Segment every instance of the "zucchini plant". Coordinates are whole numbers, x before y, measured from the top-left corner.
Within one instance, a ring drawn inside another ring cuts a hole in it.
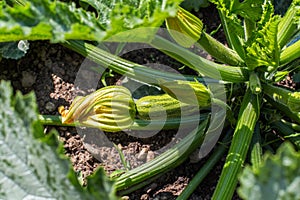
[[[218,10],[228,47],[218,41],[205,31],[202,21],[194,15],[180,7],[180,0],[156,1],[116,1],[114,5],[109,2],[85,0],[81,1],[93,8],[94,12],[81,8],[76,8],[75,4],[44,0],[40,1],[34,0],[11,6],[2,2],[0,6],[0,42],[14,42],[20,40],[48,40],[58,42],[101,65],[122,75],[160,87],[164,94],[157,96],[146,96],[134,102],[129,91],[125,88],[118,86],[104,87],[85,97],[77,97],[68,110],[61,107],[60,112],[62,116],[40,116],[40,122],[47,125],[90,126],[99,128],[109,132],[119,131],[124,129],[141,130],[158,128],[175,129],[182,124],[188,126],[192,123],[200,123],[200,125],[178,144],[152,161],[118,176],[113,178],[116,182],[116,189],[125,194],[138,188],[156,178],[159,173],[163,173],[187,159],[189,153],[202,144],[205,133],[209,136],[208,119],[211,113],[211,103],[227,110],[226,129],[233,129],[233,137],[220,178],[213,195],[211,199],[231,199],[236,189],[238,178],[249,155],[255,168],[259,168],[262,151],[278,148],[264,136],[274,129],[280,133],[288,130],[290,134],[283,136],[298,147],[299,139],[294,136],[300,123],[299,92],[278,85],[279,82],[299,69],[300,40],[294,40],[300,30],[300,0],[293,0],[284,14],[276,14],[273,1],[261,0],[230,1],[226,0],[209,0]],[[145,42],[142,27],[152,27],[146,35],[148,44],[193,70],[200,75],[180,75],[169,72],[165,73],[121,58],[95,46],[91,41],[100,42],[108,39],[115,40],[114,35],[118,34],[122,41],[131,42],[132,38],[122,32],[129,30],[136,30],[134,39]],[[225,84],[228,102],[222,103],[218,94],[204,84],[203,80]],[[216,61],[208,60],[186,49],[193,45],[198,46],[208,52]],[[174,42],[166,39],[156,33],[158,29],[164,22]],[[148,109],[155,104],[166,111],[166,120],[162,122],[160,109]],[[197,101],[190,101],[189,94],[195,95]],[[255,149],[250,149],[252,141],[256,142]],[[189,195],[182,195],[178,199],[186,199]],[[206,110],[199,117],[199,109]],[[181,93],[189,98],[178,98]],[[178,115],[181,110],[187,114]],[[257,142],[256,138],[266,138]],[[199,184],[198,179],[191,182]],[[202,178],[205,174],[194,178]],[[184,90],[187,85],[190,90]],[[189,190],[183,194],[190,194]],[[137,11],[135,7],[142,8]],[[275,118],[274,115],[284,119]],[[209,170],[203,170],[207,174]]]

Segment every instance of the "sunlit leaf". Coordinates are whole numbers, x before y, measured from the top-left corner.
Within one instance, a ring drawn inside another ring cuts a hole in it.
[[[92,40],[101,41],[105,38],[107,38],[114,34],[135,28],[142,27],[155,27],[160,26],[166,17],[175,15],[179,4],[182,0],[167,0],[163,1],[151,0],[150,1],[144,0],[135,1],[131,0],[101,1],[91,1],[85,0],[97,9],[98,16],[93,12],[87,11],[82,8],[78,8],[74,3],[66,3],[58,1],[42,0],[30,0],[25,6],[19,5],[9,6],[4,4],[0,6],[0,42],[4,42],[22,40],[50,40],[53,42],[60,42],[71,39],[84,40]]]

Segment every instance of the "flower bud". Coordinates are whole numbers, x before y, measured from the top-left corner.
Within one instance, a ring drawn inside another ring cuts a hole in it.
[[[191,46],[200,39],[201,33],[202,33],[203,25],[202,21],[194,15],[180,7],[175,17],[170,17],[166,19],[166,26],[169,32],[175,41],[182,46],[185,47],[189,48]]]
[[[135,104],[132,98],[129,90],[124,87],[120,86],[107,86],[109,87],[104,87],[84,97],[80,96],[75,98],[68,111],[61,107],[60,106],[59,111],[62,116],[62,123],[68,124],[73,123],[78,123],[90,127],[98,128],[104,131],[111,132],[115,132],[120,131],[124,129],[130,128],[134,120],[136,112]]]

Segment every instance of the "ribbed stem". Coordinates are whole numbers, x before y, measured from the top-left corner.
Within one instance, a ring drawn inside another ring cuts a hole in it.
[[[146,163],[123,174],[115,179],[115,190],[123,190],[130,187],[134,186],[139,188],[139,183],[144,181],[159,174],[164,173],[177,166],[187,159],[190,153],[194,151],[203,141],[205,135],[205,131],[207,124],[208,120],[206,120],[200,124],[199,127],[190,133],[179,142],[170,149],[166,151],[151,161]]]
[[[296,17],[295,16],[297,12],[297,9],[295,9],[295,6],[293,2],[287,11],[284,16],[280,21],[278,27],[278,34],[277,32],[278,43],[281,48],[284,47],[294,34],[297,29],[297,25],[295,21]]]
[[[157,70],[137,64],[121,58],[96,47],[94,45],[79,41],[66,41],[63,45],[90,59],[106,68],[113,70],[115,72],[143,82],[153,84],[157,84],[162,80],[166,81],[181,80],[190,80],[194,81],[196,79],[200,81],[204,81],[202,79],[196,76],[177,74],[164,71]],[[205,80],[207,83],[211,80]],[[217,80],[212,80],[210,81],[215,82]]]
[[[292,112],[288,106],[288,100],[290,93],[293,93],[290,90],[279,87],[274,86],[270,84],[262,84],[263,89],[265,96],[265,97],[269,103],[270,103],[276,108],[280,110],[288,117],[294,120],[298,123],[300,123],[300,114],[295,112]]]
[[[232,31],[228,22],[227,21],[226,15],[223,10],[219,9],[218,10],[218,11],[221,21],[222,26],[224,30],[225,35],[230,48],[237,52],[238,55],[242,57],[242,56],[244,53],[243,46],[240,42],[238,36],[235,31]]]
[[[243,65],[243,61],[236,52],[229,48],[225,46],[207,33],[203,32],[200,39],[198,40],[198,44],[209,54],[215,58],[219,61],[226,64],[234,66],[239,66]]]
[[[283,119],[282,118],[281,122],[286,125],[290,127],[296,131],[300,132],[300,125],[298,124],[289,122]]]
[[[193,178],[184,190],[177,198],[176,200],[187,200],[189,197],[204,179],[208,174],[211,170],[222,157],[227,149],[225,145],[228,141],[230,135],[231,137],[231,133],[228,131],[226,134],[226,135],[222,141],[218,146],[213,153],[201,168]]]
[[[262,150],[261,141],[260,128],[259,123],[257,123],[255,129],[252,140],[250,149],[251,151],[251,162],[252,166],[254,169],[258,169],[262,162]]]
[[[238,174],[240,171],[245,160],[251,141],[255,125],[259,117],[259,111],[260,101],[256,95],[252,94],[250,89],[248,88],[243,100],[240,110],[237,125],[235,129],[232,141],[222,172],[214,193],[212,199],[219,200],[226,200],[231,199],[235,190],[238,180]]]
[[[280,65],[284,65],[291,62],[300,57],[300,40],[298,40],[298,41],[294,43],[290,46],[283,50],[280,55]]]
[[[296,133],[292,128],[280,121],[276,121],[271,123],[272,128],[274,128],[282,135],[287,139],[289,140],[295,145],[298,150],[300,149],[300,137],[299,133]]]
[[[228,66],[215,63],[199,56],[178,45],[175,44],[161,37],[157,36],[151,42],[152,46],[158,49],[180,62],[203,75],[211,78],[228,82],[235,82],[235,83],[248,81],[249,77],[249,73],[248,69],[244,67],[240,67]]]
[[[207,118],[209,114],[205,113],[201,113],[200,118],[198,117],[200,116],[190,116],[179,118],[174,118],[165,120],[167,121],[157,120],[152,120],[148,121],[144,120],[136,119],[130,128],[130,130],[148,131],[153,130],[159,130],[161,129],[166,130],[175,129],[179,127],[179,126],[183,128],[185,127],[189,127],[192,125]],[[78,123],[66,124],[62,123],[61,118],[61,116],[53,115],[39,115],[39,120],[43,125],[58,126],[73,126],[71,127],[80,126],[85,126],[83,125]]]

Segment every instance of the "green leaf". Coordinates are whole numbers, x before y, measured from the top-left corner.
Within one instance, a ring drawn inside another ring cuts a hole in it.
[[[279,46],[277,42],[277,35],[278,29],[279,17],[273,15],[274,11],[273,7],[270,3],[264,5],[263,15],[261,16],[261,20],[257,23],[257,28],[248,41],[245,45],[246,52],[247,52],[246,56],[245,61],[249,69],[253,70],[257,67],[262,66],[266,66],[271,67],[267,70],[272,70],[278,67],[279,63]]]
[[[236,1],[229,1],[232,3],[231,8],[231,12],[235,13],[254,22],[260,19],[262,11],[262,5],[264,2],[264,0],[246,0],[241,2],[238,0],[234,0]]]
[[[66,3],[58,1],[42,0],[32,0],[24,6],[16,5],[12,7],[0,4],[0,42],[23,40],[50,40],[53,42],[60,42],[71,39],[84,40],[93,40],[100,41],[114,34],[135,28],[142,27],[156,27],[161,25],[166,17],[175,15],[179,4],[183,0],[168,0],[164,1],[148,0],[142,0],[136,1],[132,0],[98,1],[84,1],[91,4],[99,12],[97,17],[95,13],[87,11],[81,8],[76,8],[75,3]]]
[[[231,15],[238,15],[244,18],[251,19],[249,20],[255,21],[259,20],[262,12],[262,4],[264,4],[264,0],[246,0],[242,1],[238,0],[229,1],[225,0],[212,0],[210,1],[220,6],[224,8],[222,9],[226,9]]]
[[[274,76],[274,80],[275,82],[279,82],[285,79],[290,72],[288,71],[277,71],[275,75]]]
[[[300,0],[293,0],[290,7],[292,8],[290,9],[293,9],[296,13],[294,17],[294,22],[297,26],[298,30],[300,27]]]
[[[22,57],[26,54],[28,49],[29,49],[29,45],[28,41],[24,40],[22,40],[18,42],[8,42],[0,43],[0,55],[5,58],[18,59]]]
[[[228,42],[230,47],[231,48],[237,52],[239,56],[243,59],[245,57],[245,53],[243,48],[242,47],[244,37],[245,39],[244,31],[241,20],[240,19],[237,14],[232,11],[232,5],[237,4],[240,2],[221,0],[222,1],[214,0],[209,0],[216,5],[219,11],[220,16],[222,23],[226,36]]]
[[[249,166],[245,167],[240,177],[240,183],[241,185],[238,189],[238,193],[243,199],[250,200],[262,200],[266,199],[289,200],[300,199],[299,185],[300,183],[300,153],[295,151],[293,147],[290,143],[286,142],[277,150],[276,156],[269,153],[266,154],[264,159],[262,165],[255,170]]]
[[[74,172],[71,168],[70,162],[64,157],[62,146],[57,140],[57,135],[52,132],[46,136],[43,133],[43,129],[41,125],[37,120],[37,106],[35,102],[35,97],[33,92],[24,96],[19,92],[12,96],[13,92],[9,83],[2,81],[0,83],[0,114],[1,118],[0,129],[0,199],[63,199],[67,200],[72,199],[117,199],[114,193],[114,188],[111,182],[108,181],[101,169],[94,175],[93,179],[88,180],[88,185],[86,189],[81,187]]]

